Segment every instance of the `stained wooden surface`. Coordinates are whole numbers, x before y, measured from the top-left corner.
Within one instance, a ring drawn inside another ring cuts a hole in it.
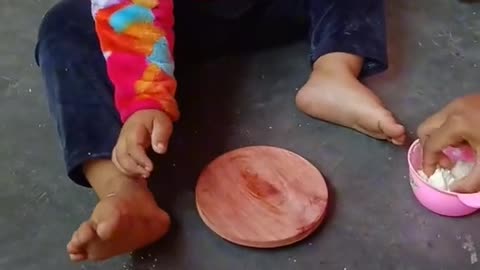
[[[264,248],[280,247],[294,243],[303,239],[315,230],[321,223],[325,213],[328,197],[327,187],[323,177],[319,171],[307,161],[298,155],[283,149],[263,146],[256,146],[239,149],[222,155],[207,166],[202,173],[199,179],[196,190],[196,198],[197,208],[201,217],[208,227],[223,238],[237,244],[251,247]]]

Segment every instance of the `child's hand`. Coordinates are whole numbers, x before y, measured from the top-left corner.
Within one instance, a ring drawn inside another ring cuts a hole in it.
[[[153,163],[146,154],[146,150],[151,146],[156,153],[161,154],[166,152],[170,136],[172,132],[172,123],[170,119],[164,112],[157,110],[141,110],[131,115],[124,124],[117,142],[112,154],[112,159],[115,165],[124,173],[130,176],[148,178],[153,168]]]
[[[427,175],[431,175],[436,168],[437,164],[443,165],[448,163],[448,159],[441,151],[448,146],[459,146],[463,144],[469,144],[477,154],[477,162],[470,175],[464,179],[457,182],[452,188],[452,191],[469,193],[480,191],[480,130],[479,126],[480,122],[480,95],[471,95],[453,101],[440,111],[429,118],[418,128],[418,135],[423,145],[423,169]]]

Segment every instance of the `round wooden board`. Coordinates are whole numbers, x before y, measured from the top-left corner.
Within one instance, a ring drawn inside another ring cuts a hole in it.
[[[311,234],[322,222],[326,209],[328,198],[328,190],[324,179],[320,172],[306,160],[295,153],[279,148],[264,146],[256,146],[238,149],[227,153],[217,158],[204,169],[199,178],[196,189],[196,202],[199,215],[209,228],[226,240],[242,246],[261,248],[271,248],[289,245],[299,241]]]

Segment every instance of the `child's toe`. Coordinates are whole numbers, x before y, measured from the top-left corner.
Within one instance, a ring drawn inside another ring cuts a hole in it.
[[[87,258],[87,257],[86,253],[80,253],[78,254],[70,254],[69,256],[71,261],[77,262],[86,260]]]
[[[89,221],[82,223],[77,231],[76,236],[76,242],[78,245],[78,247],[83,249],[90,242],[96,238],[96,234],[94,229],[90,221]]]

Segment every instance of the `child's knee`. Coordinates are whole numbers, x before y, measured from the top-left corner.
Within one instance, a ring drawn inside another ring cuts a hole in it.
[[[83,6],[76,2],[84,2],[88,4],[90,1],[84,1],[62,0],[47,11],[43,18],[39,28],[38,37],[39,41],[43,40],[47,37],[63,31],[67,28],[76,20],[78,16],[75,12],[81,12],[78,8]]]
[[[62,0],[51,8],[45,15],[41,23],[38,33],[38,37],[35,52],[35,56],[37,64],[41,65],[42,59],[51,59],[61,61],[66,61],[72,57],[76,57],[80,58],[85,56],[81,51],[88,50],[96,41],[96,37],[93,20],[91,16],[90,1],[79,0]]]

